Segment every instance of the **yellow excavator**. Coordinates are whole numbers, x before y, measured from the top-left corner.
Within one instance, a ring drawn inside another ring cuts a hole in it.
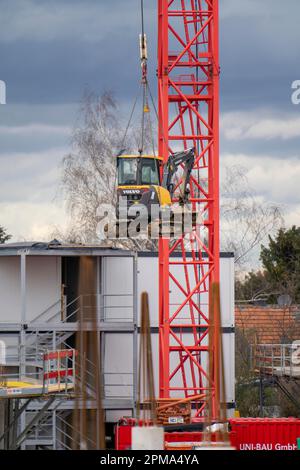
[[[178,200],[180,205],[186,204],[189,196],[189,186],[191,173],[194,165],[195,155],[195,150],[192,148],[185,151],[173,153],[169,156],[168,160],[164,165],[161,157],[150,155],[119,155],[117,158],[117,171],[118,183],[117,190],[118,202],[121,197],[127,200],[127,209],[134,205],[144,205],[150,214],[151,204],[158,204],[161,210],[171,208],[174,195],[176,188],[178,191]],[[181,167],[180,182],[176,184],[174,178],[178,171]],[[119,213],[117,204],[117,214]]]

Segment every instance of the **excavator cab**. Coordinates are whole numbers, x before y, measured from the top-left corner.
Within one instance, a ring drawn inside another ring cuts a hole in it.
[[[122,197],[127,199],[127,206],[129,207],[134,204],[139,204],[143,196],[150,191],[150,188],[160,188],[161,184],[161,172],[162,158],[160,157],[148,155],[121,155],[117,157],[117,165],[118,185],[117,192],[118,198]],[[168,203],[170,202],[168,198]]]
[[[134,188],[160,184],[160,163],[162,159],[160,157],[133,155],[120,155],[117,160],[118,174],[118,187],[123,188],[134,186]]]

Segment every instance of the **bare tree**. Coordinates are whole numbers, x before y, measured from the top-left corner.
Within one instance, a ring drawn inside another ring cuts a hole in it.
[[[255,195],[255,191],[250,186],[246,174],[246,170],[238,166],[234,166],[225,169],[226,175],[221,188],[221,237],[222,249],[235,252],[235,263],[240,268],[244,267],[255,255],[255,251],[266,238],[269,235],[275,232],[283,223],[283,219],[280,208],[274,204],[262,201]],[[258,259],[259,253],[256,254]]]
[[[117,118],[117,106],[112,94],[106,92],[99,97],[92,93],[85,94],[82,100],[78,121],[72,136],[72,151],[63,158],[63,169],[62,184],[68,208],[72,218],[72,226],[67,230],[77,241],[88,242],[95,240],[97,223],[98,223],[96,215],[98,207],[102,204],[110,202],[114,203],[116,195],[115,188],[116,172],[115,157],[120,150],[121,140],[120,122]]]

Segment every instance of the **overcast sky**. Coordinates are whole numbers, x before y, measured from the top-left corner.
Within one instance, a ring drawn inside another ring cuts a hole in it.
[[[55,198],[59,184],[59,165],[64,154],[68,152],[71,130],[77,116],[78,104],[85,88],[101,93],[105,88],[114,91],[124,110],[133,101],[140,71],[138,62],[137,37],[139,30],[139,0],[0,0],[0,79],[5,81],[7,86],[7,105],[0,105],[0,225],[6,226],[15,239],[46,239],[53,226],[64,224],[65,216],[62,204]],[[291,83],[300,77],[299,19],[300,15],[300,0],[227,0],[220,0],[221,59],[221,166],[240,164],[247,169],[250,184],[263,199],[282,205],[287,225],[300,223],[300,107],[291,103]],[[156,0],[146,0],[146,31],[148,35],[151,60],[150,74],[155,68],[156,38]]]

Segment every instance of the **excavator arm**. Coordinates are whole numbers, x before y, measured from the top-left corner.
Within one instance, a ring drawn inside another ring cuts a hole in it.
[[[181,177],[181,186],[180,203],[184,205],[187,201],[189,196],[189,185],[191,173],[194,165],[195,157],[195,150],[196,149],[192,148],[185,151],[177,152],[170,155],[166,164],[164,167],[163,173],[162,186],[168,190],[172,200],[174,193],[175,189],[175,185],[173,181],[173,177],[177,172],[179,167],[183,166],[183,173]]]

